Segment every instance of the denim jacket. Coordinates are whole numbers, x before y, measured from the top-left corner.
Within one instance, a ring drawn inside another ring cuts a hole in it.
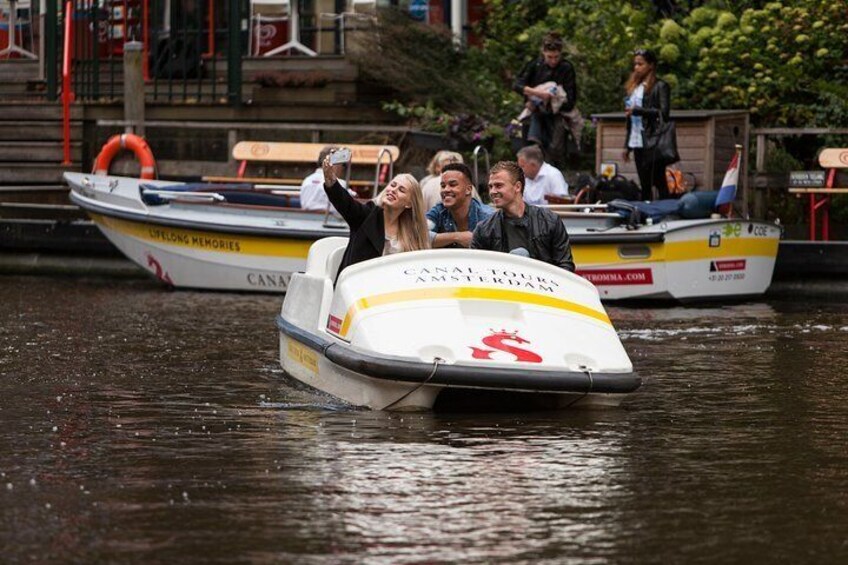
[[[430,237],[431,243],[437,233],[450,233],[458,231],[456,224],[449,210],[443,204],[439,203],[429,210],[426,215],[430,233]],[[481,203],[473,198],[469,207],[468,222],[468,230],[473,231],[478,224],[494,214],[495,210],[491,207]]]

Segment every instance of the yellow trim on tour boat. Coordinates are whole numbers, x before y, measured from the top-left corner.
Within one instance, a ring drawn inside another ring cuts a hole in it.
[[[215,252],[306,259],[312,240],[279,239],[256,236],[227,234],[162,226],[120,219],[88,212],[96,223],[119,233],[149,242]]]
[[[437,288],[406,290],[375,295],[356,300],[347,310],[339,332],[340,337],[345,337],[350,328],[353,319],[358,313],[370,308],[403,302],[411,302],[425,300],[444,300],[448,299],[467,300],[477,300],[517,302],[569,311],[573,313],[589,317],[595,320],[611,326],[611,321],[605,313],[580,304],[552,297],[521,291],[504,289],[473,287],[451,287],[449,288]]]
[[[776,257],[778,246],[778,238],[723,238],[719,247],[710,247],[707,240],[695,240],[675,242],[662,242],[643,244],[636,243],[622,244],[602,244],[598,245],[577,243],[572,246],[575,262],[581,267],[593,264],[623,264],[680,261],[707,260],[728,257],[752,257],[757,256]],[[644,246],[651,252],[649,257],[622,258],[619,254],[619,248],[624,246],[630,247]]]

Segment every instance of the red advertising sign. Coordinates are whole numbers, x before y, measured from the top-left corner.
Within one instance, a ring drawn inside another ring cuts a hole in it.
[[[710,271],[715,272],[736,271],[745,270],[746,264],[746,259],[740,260],[719,260],[711,262],[711,267]]]
[[[652,271],[648,268],[640,268],[636,269],[606,269],[578,270],[575,272],[597,286],[630,285],[642,285],[653,284]]]
[[[335,316],[330,315],[328,319],[327,328],[330,332],[337,334],[339,333],[342,325],[342,320]]]

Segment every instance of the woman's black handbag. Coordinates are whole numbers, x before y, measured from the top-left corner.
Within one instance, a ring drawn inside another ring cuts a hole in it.
[[[658,162],[665,166],[678,162],[680,159],[677,146],[675,121],[663,121],[661,116],[660,121],[655,131],[651,134],[645,136],[644,142],[646,149],[652,149],[655,162]]]

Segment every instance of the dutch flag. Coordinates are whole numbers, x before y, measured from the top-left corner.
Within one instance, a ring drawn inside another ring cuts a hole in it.
[[[739,171],[739,160],[742,148],[738,148],[729,166],[716,199],[715,207],[722,215],[729,216],[732,209],[732,204],[735,198],[738,183]]]

